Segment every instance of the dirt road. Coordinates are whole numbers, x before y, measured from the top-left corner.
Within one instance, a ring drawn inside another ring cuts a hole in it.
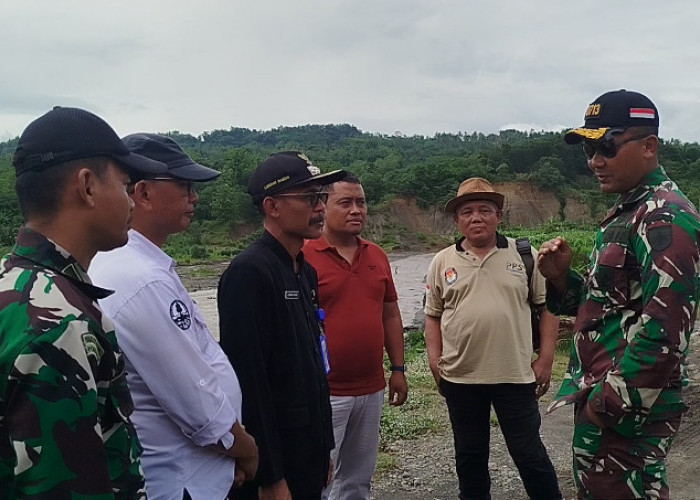
[[[376,478],[373,487],[373,498],[377,500],[444,500],[457,498],[457,486],[454,469],[452,437],[451,430],[447,427],[441,431],[418,439],[399,442],[392,445],[392,454],[396,457],[398,468],[390,473]],[[700,500],[700,407],[700,366],[700,336],[693,337],[689,362],[692,378],[698,381],[690,387],[686,399],[691,405],[669,457],[668,465],[672,496],[676,500]],[[392,268],[400,299],[400,306],[405,327],[414,328],[420,325],[424,279],[432,254],[391,257]],[[570,445],[572,430],[572,417],[570,408],[562,408],[551,414],[543,416],[541,433],[556,469],[566,499],[573,499],[575,494],[571,477]],[[492,428],[490,464],[493,500],[516,500],[527,499],[516,470],[508,454],[500,430]],[[218,272],[209,276],[191,275],[191,269],[183,268],[181,274],[187,288],[199,290],[192,293],[216,338],[218,338],[218,325],[215,288],[218,278]],[[226,266],[216,266],[217,272]]]

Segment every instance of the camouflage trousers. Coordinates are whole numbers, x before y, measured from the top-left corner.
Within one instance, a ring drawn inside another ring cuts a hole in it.
[[[584,405],[576,405],[573,444],[573,459],[574,477],[578,491],[578,500],[614,500],[653,499],[668,500],[670,496],[666,472],[666,458],[681,421],[681,415],[675,416],[668,420],[648,422],[643,426],[640,434],[631,438],[627,438],[612,430],[598,427],[587,418]]]

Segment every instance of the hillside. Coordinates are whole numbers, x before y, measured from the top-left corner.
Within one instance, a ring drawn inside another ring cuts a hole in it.
[[[370,211],[368,226],[365,232],[366,237],[381,244],[389,250],[400,251],[417,251],[428,250],[444,246],[445,241],[449,241],[454,234],[455,226],[451,216],[443,212],[442,204],[421,207],[416,197],[397,197],[390,201],[379,205]],[[563,207],[558,196],[552,192],[539,189],[536,185],[528,182],[505,182],[494,184],[494,189],[505,195],[504,214],[502,227],[535,227],[545,223],[562,221],[562,212],[564,221],[589,227],[596,223],[602,213],[598,207],[585,203],[573,195],[563,198]]]
[[[355,173],[363,183],[373,217],[371,229],[388,248],[431,243],[434,236],[450,233],[451,225],[441,213],[440,207],[455,193],[461,181],[476,176],[486,178],[507,196],[504,225],[530,227],[549,221],[582,224],[598,221],[613,198],[602,195],[580,149],[565,144],[561,132],[527,132],[507,130],[487,135],[475,132],[440,133],[432,137],[371,134],[347,124],[286,127],[263,131],[235,127],[207,132],[198,137],[174,132],[166,133],[182,145],[194,159],[223,173],[218,180],[198,186],[197,224],[189,230],[190,236],[179,239],[178,256],[190,261],[224,259],[234,254],[240,247],[237,236],[232,244],[230,236],[245,235],[249,227],[259,227],[259,217],[246,192],[248,179],[259,163],[271,153],[286,150],[304,151],[322,171],[344,169]],[[692,201],[700,200],[700,145],[672,140],[662,142],[659,154],[661,163]],[[21,221],[14,191],[14,170],[9,161],[17,140],[0,142],[0,247],[13,244],[16,227]]]

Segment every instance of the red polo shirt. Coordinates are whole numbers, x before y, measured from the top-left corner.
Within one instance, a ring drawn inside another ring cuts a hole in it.
[[[396,302],[397,296],[387,256],[381,248],[375,244],[358,237],[359,247],[351,265],[322,237],[316,240],[307,240],[304,247],[304,256],[318,272],[320,306],[326,311],[325,325],[330,358],[331,371],[328,376],[331,395],[340,396],[359,396],[379,391],[385,387],[383,364],[384,333],[382,319],[384,302]]]

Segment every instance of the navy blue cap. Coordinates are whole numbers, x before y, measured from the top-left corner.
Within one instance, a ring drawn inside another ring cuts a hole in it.
[[[191,159],[174,140],[166,136],[147,133],[135,133],[125,137],[121,140],[131,152],[167,164],[166,174],[179,179],[201,182],[213,180],[220,176],[221,172],[202,165]]]
[[[133,153],[125,146],[116,133],[106,122],[97,116],[82,109],[56,106],[52,110],[31,122],[22,133],[13,157],[13,162],[17,176],[28,170],[40,170],[73,160],[103,156],[114,159],[130,172],[145,174],[163,174],[167,167],[162,163]]]
[[[649,98],[640,93],[622,89],[608,92],[595,99],[586,109],[583,126],[569,131],[565,135],[564,139],[569,144],[574,144],[580,142],[584,139],[595,140],[601,139],[610,130],[624,131],[626,128],[638,126],[659,128],[659,117],[657,108]]]
[[[250,178],[247,189],[256,204],[261,202],[264,198],[289,189],[295,187],[314,182],[325,185],[342,180],[346,175],[345,170],[337,170],[322,174],[319,168],[313,165],[305,155],[297,151],[285,151],[270,155],[267,159],[260,164]]]

